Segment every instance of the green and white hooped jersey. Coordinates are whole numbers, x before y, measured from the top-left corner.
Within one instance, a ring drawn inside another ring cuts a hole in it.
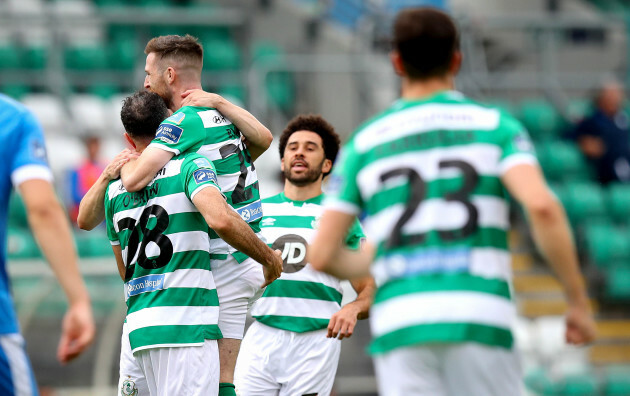
[[[133,353],[147,348],[191,346],[202,345],[204,340],[222,338],[218,325],[219,302],[210,266],[208,224],[192,203],[193,197],[204,188],[212,187],[220,190],[216,182],[217,177],[213,165],[207,158],[195,153],[189,153],[173,157],[148,186],[136,193],[130,193],[125,190],[120,180],[112,181],[108,187],[104,201],[108,236],[112,244],[121,246],[123,258],[126,268],[124,291],[127,308],[126,322],[130,330],[129,339]]]
[[[185,106],[181,108],[161,124],[151,145],[174,153],[196,152],[205,156],[213,162],[218,176],[218,183],[228,202],[250,226],[255,233],[260,233],[260,221],[262,217],[262,210],[259,192],[259,185],[256,170],[248,150],[243,144],[240,131],[226,118],[214,108]],[[218,237],[214,231],[210,229],[211,245],[211,253],[223,254],[231,253],[240,263],[248,257],[239,252]]]
[[[323,211],[322,203],[323,195],[304,201],[294,201],[287,198],[283,192],[277,195],[263,200],[264,217],[261,224],[262,233],[271,247],[282,251],[284,266],[282,276],[264,289],[264,293],[252,306],[251,315],[260,322],[272,327],[300,333],[326,328],[332,315],[339,310],[342,297],[342,289],[337,278],[314,270],[306,261],[308,245],[314,237],[319,219]],[[364,234],[357,220],[346,237],[346,245],[352,249],[358,249]]]
[[[501,176],[515,165],[537,163],[528,134],[518,121],[496,109],[478,104],[453,91],[447,91],[425,100],[395,102],[393,106],[358,129],[343,150],[329,185],[330,192],[327,208],[353,214],[365,211],[367,217],[363,223],[370,242],[377,244],[377,253],[371,269],[378,287],[370,315],[373,337],[371,353],[383,353],[399,347],[424,343],[477,342],[511,349],[514,340],[510,330],[515,311],[510,292],[511,268],[507,237],[509,227],[508,196],[500,180]]]

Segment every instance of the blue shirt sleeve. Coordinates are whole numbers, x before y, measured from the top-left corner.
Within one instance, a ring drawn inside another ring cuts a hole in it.
[[[39,178],[52,181],[52,174],[48,165],[44,136],[41,126],[34,116],[28,111],[20,112],[21,119],[16,128],[13,142],[14,144],[10,151],[11,158],[9,160],[10,166],[10,170],[14,184],[18,184],[23,181],[33,178]],[[31,165],[28,169],[24,167]]]

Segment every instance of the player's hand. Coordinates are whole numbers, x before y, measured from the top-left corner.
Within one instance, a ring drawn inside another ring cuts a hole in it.
[[[280,277],[282,273],[283,265],[282,253],[279,249],[274,250],[273,261],[266,263],[266,265],[263,265],[263,271],[265,279],[265,283],[260,287],[263,288],[270,284],[275,280]]]
[[[62,324],[62,332],[57,352],[57,358],[63,364],[67,363],[78,356],[90,345],[94,338],[95,334],[95,326],[92,314],[91,306],[89,300],[82,300],[71,305],[64,316]]]
[[[131,160],[139,157],[139,153],[132,151],[128,149],[125,149],[119,153],[114,158],[107,166],[103,171],[103,175],[106,180],[114,180],[120,177],[120,170],[125,164]]]
[[[592,315],[587,307],[578,307],[574,306],[569,308],[566,317],[566,331],[565,336],[567,343],[575,345],[580,345],[592,342],[596,337],[596,325],[592,316]]]
[[[351,337],[353,333],[358,317],[359,310],[351,303],[343,307],[331,317],[327,329],[327,338],[337,338],[340,340]]]
[[[184,100],[182,102],[182,106],[209,107],[216,108],[219,101],[223,99],[220,95],[206,92],[200,89],[191,89],[193,90],[188,90],[181,94],[181,96]]]

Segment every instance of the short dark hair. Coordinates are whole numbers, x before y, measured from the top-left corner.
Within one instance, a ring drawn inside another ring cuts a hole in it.
[[[145,54],[155,53],[161,59],[167,58],[183,62],[201,68],[203,59],[203,48],[197,38],[187,34],[186,36],[174,35],[159,36],[150,40],[145,47]]]
[[[299,115],[290,120],[280,136],[279,145],[279,153],[281,158],[283,158],[286,146],[289,138],[294,132],[301,131],[309,131],[317,134],[322,138],[325,158],[330,160],[334,163],[340,147],[340,140],[338,135],[335,131],[333,126],[325,120],[322,116],[310,114],[308,115]],[[326,176],[329,172],[323,174]]]
[[[121,111],[121,119],[127,133],[133,138],[154,138],[157,130],[162,121],[169,116],[168,109],[164,101],[158,94],[146,91],[139,91],[124,99],[123,105]]]
[[[394,25],[394,36],[393,43],[394,49],[398,51],[401,57],[405,71],[410,79],[425,80],[430,78],[443,76],[448,72],[453,56],[459,49],[459,33],[452,19],[445,13],[436,9],[424,8],[411,8],[401,11],[396,18]]]

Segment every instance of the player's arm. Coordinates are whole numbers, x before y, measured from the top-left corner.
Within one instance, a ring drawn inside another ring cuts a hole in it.
[[[118,243],[118,245],[112,245],[112,249],[115,257],[118,271],[120,276],[123,281],[125,280],[125,276],[126,268],[123,260],[121,247]]]
[[[279,252],[275,252],[259,239],[245,221],[228,205],[223,196],[217,188],[204,188],[195,195],[192,200],[194,204],[203,216],[209,226],[227,243],[236,249],[249,256],[262,265],[264,269],[266,282],[263,287],[269,284],[280,276],[282,271],[282,259]]]
[[[563,286],[569,305],[569,311],[567,317],[567,342],[574,344],[582,344],[592,341],[595,337],[595,325],[590,312],[589,303],[584,281],[579,269],[578,260],[569,225],[564,211],[557,199],[547,186],[539,166],[528,164],[518,164],[507,170],[502,177],[502,181],[509,192],[523,207],[528,216],[531,225],[532,235],[537,246],[559,278]]]
[[[130,158],[136,158],[138,154],[126,148],[118,154],[107,166],[97,180],[92,186],[81,200],[77,220],[77,225],[82,229],[87,230],[91,230],[103,222],[105,218],[104,199],[107,188],[110,181],[118,178],[120,174],[120,170],[124,164],[128,162]]]
[[[367,319],[369,315],[369,309],[372,303],[375,290],[375,284],[372,277],[366,277],[360,279],[352,280],[351,285],[357,293],[357,297],[354,301],[347,304],[332,316],[328,326],[327,338],[337,338],[341,339],[351,337],[353,333],[357,320]]]
[[[68,299],[69,307],[64,317],[62,327],[62,334],[57,353],[59,360],[63,363],[70,361],[88,347],[94,338],[95,330],[89,295],[79,271],[77,258],[71,234],[70,226],[62,208],[56,197],[51,183],[41,179],[30,179],[19,184],[17,188],[23,199],[27,211],[29,224],[38,243]]]
[[[348,231],[355,220],[355,215],[327,208],[321,218],[319,228],[314,240],[310,245],[311,247],[308,252],[308,261],[314,269],[325,272],[340,279],[351,279],[362,278],[370,275],[369,269],[374,253],[373,249],[369,243],[365,245],[362,249],[355,251],[342,247],[342,242]]]
[[[267,128],[250,113],[246,110],[230,102],[221,96],[213,93],[208,93],[198,89],[185,91],[182,95],[184,99],[182,106],[189,106],[210,107],[215,108],[238,128],[247,141],[247,147],[254,161],[267,150],[271,144],[273,137],[269,129]]]
[[[120,171],[120,176],[126,190],[130,192],[136,192],[147,186],[150,181],[155,177],[156,173],[162,169],[174,155],[172,151],[167,151],[157,147],[148,146],[136,160],[131,160],[124,165]]]

